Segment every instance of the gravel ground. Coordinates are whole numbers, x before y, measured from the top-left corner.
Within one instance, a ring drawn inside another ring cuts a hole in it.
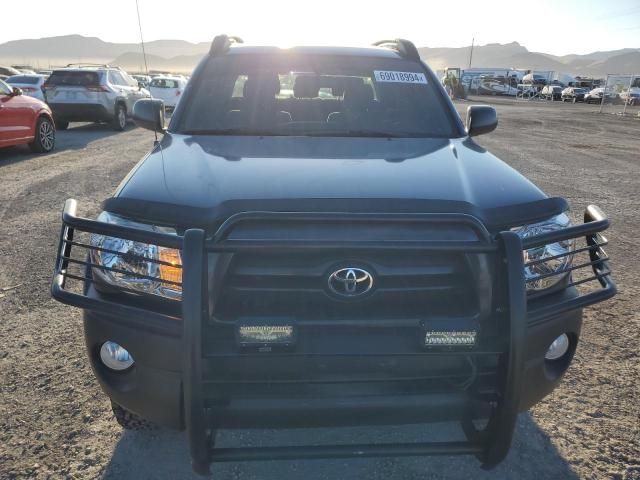
[[[489,478],[496,479],[585,478],[640,479],[640,363],[638,359],[640,288],[635,277],[638,271],[640,184],[640,118],[595,115],[596,106],[526,103],[486,97],[496,105],[501,123],[495,132],[480,138],[479,142],[529,177],[550,195],[566,197],[578,216],[587,203],[598,203],[612,218],[609,252],[620,292],[614,301],[596,306],[586,312],[582,340],[573,364],[560,388],[533,410],[520,416],[512,450],[505,462],[491,472],[481,471],[473,458],[455,457],[240,463],[213,466],[215,479],[418,479]],[[192,478],[184,434],[172,432],[124,433],[112,418],[106,397],[102,394],[90,370],[83,347],[80,312],[52,301],[48,291],[58,233],[60,211],[66,197],[78,198],[83,215],[96,215],[99,205],[152,144],[153,134],[133,127],[118,135],[102,125],[79,125],[59,134],[57,152],[37,157],[24,148],[0,150],[0,478],[98,478],[173,479]],[[218,436],[220,446],[342,441],[420,441],[459,433],[448,424],[378,428],[223,432]],[[473,100],[456,104],[461,113]]]

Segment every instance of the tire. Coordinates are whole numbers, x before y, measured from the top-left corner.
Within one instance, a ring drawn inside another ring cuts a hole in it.
[[[67,130],[69,126],[69,122],[64,120],[56,119],[55,121],[55,125],[57,130]]]
[[[122,103],[118,103],[115,107],[115,114],[112,123],[113,129],[117,131],[121,131],[125,130],[127,118],[126,117],[126,108]]]
[[[137,431],[142,431],[153,430],[157,428],[155,424],[125,409],[111,400],[111,405],[114,416],[119,425],[126,430]]]
[[[53,150],[55,146],[55,127],[51,119],[45,116],[41,116],[36,123],[35,134],[35,138],[29,145],[31,150],[36,153],[47,153]]]

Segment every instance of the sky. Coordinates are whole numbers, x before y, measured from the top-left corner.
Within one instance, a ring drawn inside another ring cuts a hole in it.
[[[627,48],[640,48],[640,0],[537,0],[533,2],[512,0],[495,2],[483,0],[394,1],[326,0],[315,2],[300,0],[282,0],[275,2],[258,0],[218,1],[174,0],[139,0],[144,40],[179,39],[193,42],[210,41],[216,34],[223,33],[241,36],[247,43],[284,46],[304,44],[315,45],[363,45],[382,38],[408,38],[418,46],[441,47],[467,47],[475,37],[475,44],[519,42],[530,50],[560,55]],[[135,0],[114,0],[103,2],[84,0],[30,0],[28,10],[20,10],[16,19],[4,18],[0,32],[0,43],[12,40],[72,34],[98,37],[109,42],[139,42],[139,34]]]

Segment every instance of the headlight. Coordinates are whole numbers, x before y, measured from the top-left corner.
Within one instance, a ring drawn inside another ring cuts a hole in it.
[[[91,262],[98,265],[119,270],[115,271],[98,268],[93,268],[93,275],[106,284],[145,293],[153,294],[172,299],[180,299],[182,292],[181,283],[182,279],[181,256],[179,250],[102,235],[91,234],[91,245],[103,250],[91,249]],[[98,221],[115,224],[155,232],[176,234],[175,229],[138,223],[108,212],[102,212],[98,217]],[[141,275],[158,279],[141,278]],[[144,261],[149,259],[154,261]]]
[[[525,278],[528,291],[537,291],[549,288],[555,285],[568,275],[568,271],[536,280],[537,276],[565,271],[571,266],[573,255],[569,253],[574,250],[574,239],[570,239],[529,249],[523,251],[524,262],[538,262],[529,266],[525,266]],[[523,239],[566,228],[572,224],[567,214],[560,214],[545,221],[512,229],[516,233]],[[550,258],[565,254],[557,258]],[[544,261],[545,258],[551,259]]]

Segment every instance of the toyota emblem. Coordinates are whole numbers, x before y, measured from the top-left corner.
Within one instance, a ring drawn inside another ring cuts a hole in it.
[[[347,267],[335,271],[328,276],[328,284],[329,290],[337,296],[351,298],[360,296],[370,292],[373,287],[373,276],[367,271],[361,268]]]

